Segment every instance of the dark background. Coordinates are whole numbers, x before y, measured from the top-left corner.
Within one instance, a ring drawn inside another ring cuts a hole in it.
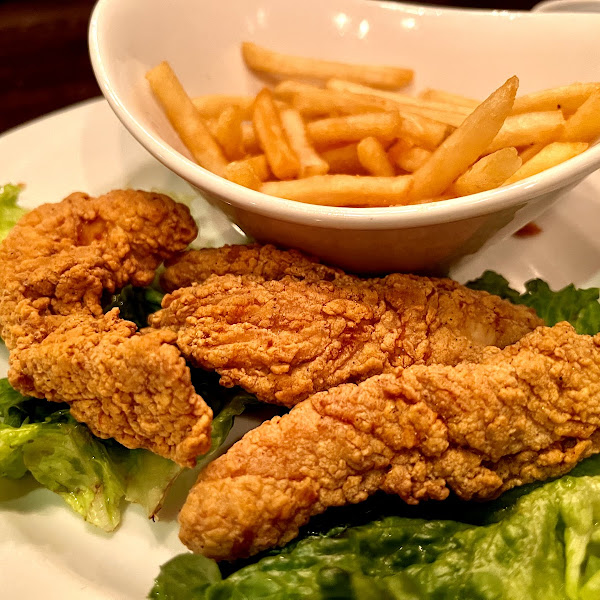
[[[87,27],[95,0],[0,0],[0,133],[10,128],[62,107],[99,95],[100,91],[95,81],[89,59],[87,47]],[[466,0],[455,2],[439,0],[430,4],[449,6],[463,6],[483,8],[528,9],[538,1],[490,1],[470,2]]]

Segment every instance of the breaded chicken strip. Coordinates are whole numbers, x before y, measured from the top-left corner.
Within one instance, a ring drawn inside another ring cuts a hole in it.
[[[364,280],[348,275],[327,282],[286,276],[278,280],[267,280],[231,275],[209,277],[204,283],[177,290],[163,299],[163,309],[149,318],[151,326],[176,331],[178,347],[187,358],[203,368],[217,370],[224,386],[240,385],[263,401],[291,406],[319,391],[347,382],[355,382],[416,363],[454,364],[478,355],[481,347],[491,345],[503,347],[514,342],[543,322],[530,309],[512,304],[485,292],[471,290],[451,280],[395,274],[379,279]]]
[[[180,514],[181,540],[192,550],[220,560],[242,557],[292,540],[311,516],[322,512],[328,507],[360,502],[379,489],[413,504],[425,499],[445,500],[451,489],[463,499],[489,499],[517,485],[565,474],[579,461],[600,449],[600,336],[578,336],[570,325],[563,323],[551,328],[540,328],[506,349],[485,348],[480,364],[463,362],[455,366],[417,365],[389,374],[374,377],[358,385],[347,384],[312,396],[283,417],[277,417],[250,432],[201,473]]]
[[[143,286],[151,283],[157,266],[164,260],[183,250],[196,234],[197,228],[187,208],[160,194],[127,190],[111,192],[96,199],[77,192],[59,203],[43,205],[24,216],[0,246],[0,334],[10,350],[9,381],[21,393],[70,403],[74,417],[88,424],[98,436],[114,438],[130,448],[145,447],[187,466],[194,465],[196,456],[210,447],[211,410],[195,392],[184,360],[176,346],[173,334],[168,332],[139,335],[134,324],[118,319],[118,310],[103,317],[102,295],[129,284]]]
[[[23,394],[69,403],[70,411],[74,418],[87,424],[94,434],[102,438],[112,437],[129,448],[143,447],[185,466],[194,466],[196,457],[206,452],[210,444],[211,412],[192,386],[190,371],[174,342],[174,334],[167,331],[154,331],[140,336],[133,323],[120,319],[116,308],[97,318],[79,314],[70,315],[41,342],[20,347],[11,353],[9,376],[11,384]]]
[[[52,318],[77,312],[95,316],[102,315],[101,299],[104,291],[111,292],[130,283],[136,286],[146,286],[152,282],[155,270],[161,262],[184,249],[198,230],[186,207],[163,195],[130,190],[117,190],[96,198],[80,193],[72,194],[61,202],[43,205],[26,214],[13,229],[0,246],[0,336],[11,350],[19,338],[26,337],[32,342],[43,338],[61,319]]]
[[[317,259],[308,256],[296,250],[281,250],[272,245],[250,244],[252,245],[229,245],[218,248],[210,248],[188,251],[175,257],[166,263],[166,268],[161,277],[161,287],[168,292],[202,282],[212,275],[250,275],[267,280],[277,280],[287,275],[302,279],[330,281],[337,278],[348,276],[341,270],[319,263]]]

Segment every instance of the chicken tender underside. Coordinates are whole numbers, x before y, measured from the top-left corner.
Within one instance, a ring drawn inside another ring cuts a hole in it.
[[[291,540],[310,517],[331,506],[360,502],[379,489],[397,495],[410,504],[429,498],[443,500],[452,488],[462,499],[490,499],[517,485],[566,473],[579,461],[600,449],[600,337],[578,336],[570,325],[563,323],[551,328],[540,328],[506,349],[489,348],[482,352],[480,364],[463,362],[455,366],[418,365],[368,379],[359,385],[346,384],[310,397],[283,417],[277,417],[255,429],[202,472],[180,515],[181,539],[192,550],[217,559],[242,557]]]
[[[163,300],[163,309],[149,318],[152,326],[177,332],[177,344],[186,357],[199,366],[218,371],[225,386],[240,385],[263,401],[292,406],[313,393],[347,382],[354,382],[416,363],[455,364],[462,360],[476,358],[484,345],[504,347],[543,323],[529,308],[513,305],[487,293],[471,290],[451,280],[395,274],[381,279],[364,280],[344,274],[329,281],[283,275],[280,279],[266,280],[250,275],[211,276],[202,283],[176,290]]]

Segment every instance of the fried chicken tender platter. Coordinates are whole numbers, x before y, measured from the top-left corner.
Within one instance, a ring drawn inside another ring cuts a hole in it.
[[[145,448],[187,467],[210,448],[212,411],[193,387],[189,365],[218,373],[224,387],[240,386],[264,402],[292,408],[288,413],[262,423],[202,470],[179,515],[180,539],[193,551],[218,560],[240,559],[292,540],[311,517],[331,507],[361,502],[380,490],[408,503],[446,499],[451,492],[464,499],[488,500],[515,486],[564,474],[579,461],[600,450],[600,336],[578,335],[567,322],[547,328],[534,311],[446,279],[397,274],[361,279],[298,252],[260,244],[185,251],[198,232],[187,208],[160,194],[121,189],[96,198],[78,192],[57,203],[43,205],[27,214],[0,245],[0,334],[10,351],[8,381],[22,394],[68,403],[73,416],[101,438],[113,438],[128,448]],[[117,308],[104,312],[103,296],[127,285],[148,286],[164,261],[160,282],[168,293],[143,330],[120,316]]]

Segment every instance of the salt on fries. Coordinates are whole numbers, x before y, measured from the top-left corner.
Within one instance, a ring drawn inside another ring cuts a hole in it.
[[[215,94],[190,98],[166,61],[146,73],[150,86],[177,133],[196,161],[205,168],[240,185],[270,195],[313,204],[356,207],[419,204],[478,193],[520,181],[580,154],[600,137],[600,83],[578,83],[517,96],[518,78],[513,76],[482,102],[456,93],[432,88],[411,95],[398,91],[413,79],[413,70],[379,65],[356,65],[281,54],[244,41],[241,54],[250,70],[278,79],[271,88],[265,86],[256,96]]]

